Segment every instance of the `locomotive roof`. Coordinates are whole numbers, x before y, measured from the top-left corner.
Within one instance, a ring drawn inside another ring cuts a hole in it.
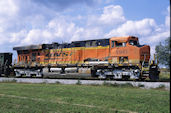
[[[124,42],[130,39],[133,39],[138,40],[138,38],[134,36],[129,36],[125,37],[112,37],[111,40],[123,41]]]
[[[138,40],[138,38],[133,36],[129,36],[125,37],[115,37],[109,38],[97,39],[89,40],[75,41],[70,42],[72,43],[68,43],[58,44],[59,43],[46,44],[32,45],[26,46],[14,47],[13,50],[21,51],[24,50],[33,50],[40,49],[49,48],[49,49],[53,48],[53,46],[68,45],[70,45],[76,43],[81,43],[93,41],[103,41],[107,42],[105,40],[113,39],[114,40],[123,41],[127,41],[129,39],[133,38],[137,40]]]
[[[86,40],[76,41],[72,41],[72,43],[77,42],[85,42],[92,41],[105,40],[109,40],[111,38],[105,38],[101,39],[96,39]]]
[[[42,49],[42,44],[40,45],[32,45],[26,46],[14,47],[13,50],[18,50],[16,51],[23,50],[36,49]]]
[[[96,41],[100,40],[98,41],[105,40],[109,40],[109,38],[104,38],[106,39],[97,39],[89,40],[77,41],[73,41],[70,43],[65,43],[61,44],[55,43],[54,42],[51,44],[43,44],[35,45],[23,46],[15,47],[12,49],[18,51],[27,50],[31,50],[40,49],[44,49],[44,47],[45,45],[50,47],[50,46],[54,44],[63,45],[68,44],[69,45],[70,44],[82,42]]]

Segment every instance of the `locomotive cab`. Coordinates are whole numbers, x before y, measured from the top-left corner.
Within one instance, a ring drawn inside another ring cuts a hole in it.
[[[144,65],[149,62],[150,56],[150,47],[147,45],[140,45],[137,37],[130,36],[128,37],[114,37],[110,39],[110,54],[112,61],[111,63],[116,64],[132,64],[141,65],[141,67],[144,63]]]
[[[111,62],[112,64],[120,66],[121,69],[117,69],[119,70],[123,70],[122,74],[125,71],[122,69],[128,70],[128,73],[131,73],[130,70],[138,71],[140,74],[138,75],[137,73],[137,76],[142,76],[138,78],[142,78],[144,79],[148,77],[149,77],[149,69],[150,51],[150,46],[148,45],[140,45],[137,37],[131,36],[127,37],[114,37],[110,39],[110,52]]]

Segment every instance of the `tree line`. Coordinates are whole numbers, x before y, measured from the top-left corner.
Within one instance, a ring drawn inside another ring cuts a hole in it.
[[[162,41],[157,45],[156,44],[155,51],[157,55],[158,59],[160,65],[165,65],[169,70],[170,68],[170,52],[171,42],[170,44],[171,41],[169,36],[166,40]]]

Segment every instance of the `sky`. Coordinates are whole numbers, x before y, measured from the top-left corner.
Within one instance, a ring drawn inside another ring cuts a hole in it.
[[[169,0],[0,0],[0,52],[12,52],[16,54],[12,47],[19,46],[23,46],[33,44],[37,44],[57,42],[61,43],[81,40],[94,39],[106,38],[124,36],[135,36],[139,37],[140,44],[145,44],[150,45],[152,54],[155,53],[155,46],[165,39],[170,36],[170,4]]]

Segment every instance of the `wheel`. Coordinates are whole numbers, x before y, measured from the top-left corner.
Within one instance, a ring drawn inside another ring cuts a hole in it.
[[[100,72],[100,75],[97,77],[100,79],[106,79],[107,78],[105,74],[103,73],[105,72]]]

